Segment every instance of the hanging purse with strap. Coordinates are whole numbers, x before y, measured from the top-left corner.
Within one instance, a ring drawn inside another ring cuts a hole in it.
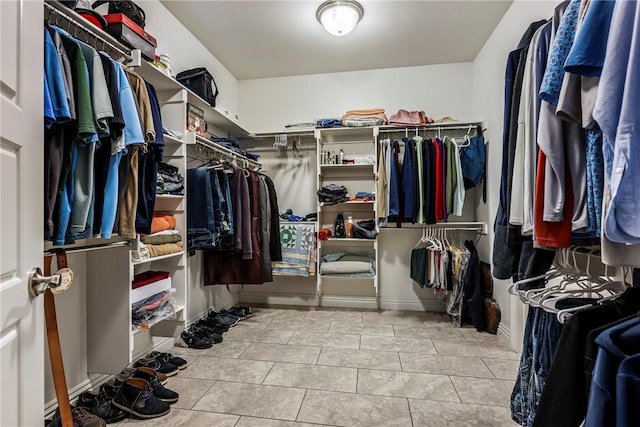
[[[109,4],[108,14],[122,13],[143,29],[144,29],[146,16],[144,10],[130,0],[98,0],[92,4],[92,8],[95,9],[104,4]]]

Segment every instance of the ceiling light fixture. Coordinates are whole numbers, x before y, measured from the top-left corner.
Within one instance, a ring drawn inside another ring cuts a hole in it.
[[[364,13],[364,9],[360,3],[354,0],[327,0],[319,6],[316,12],[316,17],[328,33],[337,36],[343,36],[351,32],[362,18]]]

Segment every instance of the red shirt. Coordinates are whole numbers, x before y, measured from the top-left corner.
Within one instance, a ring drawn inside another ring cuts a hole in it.
[[[536,177],[536,181],[534,207],[534,231],[536,240],[539,245],[552,248],[558,248],[569,247],[571,244],[571,236],[573,205],[573,195],[569,168],[566,168],[566,176],[565,180],[566,192],[566,201],[563,209],[563,220],[560,222],[549,222],[543,221],[544,188],[545,168],[546,157],[541,149],[539,150]]]

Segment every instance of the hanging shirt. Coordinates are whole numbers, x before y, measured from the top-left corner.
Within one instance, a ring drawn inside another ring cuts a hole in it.
[[[431,143],[435,146],[436,153],[434,165],[435,164],[435,216],[436,221],[442,221],[444,218],[443,211],[444,213],[444,202],[445,196],[443,190],[443,158],[441,146],[437,140],[433,140]]]
[[[455,186],[453,194],[453,205],[452,214],[458,216],[462,216],[465,198],[464,178],[463,177],[461,162],[459,151],[456,141],[452,140],[451,142],[453,147],[454,162],[455,174],[456,172]]]
[[[436,159],[435,150],[432,140],[428,139],[423,142],[424,172],[424,202],[425,220],[427,224],[432,224],[436,222],[435,213],[436,187],[436,170],[435,163]]]
[[[71,117],[74,121],[76,118],[76,101],[73,88],[73,80],[71,68],[71,62],[62,42],[62,38],[58,32],[54,27],[46,25],[45,29],[50,35],[57,52],[60,63],[62,67],[62,71],[64,78],[64,86],[68,105]]]
[[[457,172],[455,163],[455,159],[453,151],[455,149],[453,142],[450,137],[444,136],[444,142],[447,153],[446,178],[446,203],[447,213],[449,214],[453,213],[454,199],[454,194],[457,183]]]
[[[404,197],[403,216],[405,221],[413,221],[414,203],[414,194],[415,190],[414,185],[414,181],[413,160],[412,151],[415,151],[415,147],[412,146],[408,138],[403,138],[404,148],[403,170],[402,175],[402,188]]]
[[[380,143],[380,147],[378,159],[378,166],[376,196],[377,202],[378,216],[386,220],[382,223],[386,223],[387,209],[387,197],[388,185],[386,167],[386,158],[388,154],[386,150],[385,140],[381,140]]]
[[[54,125],[56,121],[56,117],[47,81],[46,73],[43,73],[43,109],[44,125],[45,129],[49,129]]]
[[[44,64],[45,86],[47,88],[45,96],[48,94],[49,101],[53,112],[53,117],[57,123],[62,123],[71,120],[71,114],[65,87],[65,77],[57,49],[49,32],[45,28],[44,35]],[[47,128],[48,128],[54,123],[51,123]]]
[[[640,85],[638,81],[640,77],[640,47],[637,40],[637,35],[640,30],[640,9],[636,2],[618,2],[615,7],[609,38],[606,59],[602,73],[594,115],[603,131],[606,172],[608,174],[611,200],[604,219],[604,230],[607,238],[614,242],[632,244],[640,243],[640,189],[638,171],[640,167],[640,148],[637,143],[637,129],[640,129],[640,120],[638,116]]]
[[[425,182],[425,166],[423,162],[423,149],[422,151],[423,140],[421,136],[416,136],[412,138],[415,143],[417,156],[418,174],[418,188],[419,200],[418,211],[416,219],[416,222],[421,224],[425,223],[425,198],[424,194]]]

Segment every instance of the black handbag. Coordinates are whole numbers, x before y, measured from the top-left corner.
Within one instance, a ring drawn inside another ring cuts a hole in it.
[[[107,3],[109,4],[108,14],[121,13],[129,18],[144,30],[146,16],[144,10],[130,0],[98,0],[92,4],[92,8],[95,9],[101,5]]]
[[[199,67],[181,72],[176,76],[176,80],[197,94],[213,107],[216,105],[216,98],[219,93],[213,77],[204,67]]]

